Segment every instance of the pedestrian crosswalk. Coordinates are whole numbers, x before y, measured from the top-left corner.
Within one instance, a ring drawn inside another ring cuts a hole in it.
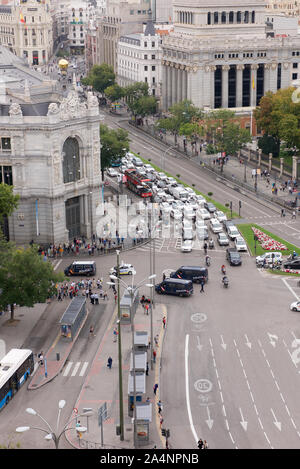
[[[69,362],[68,362],[62,374],[63,374],[64,377],[69,376],[73,377],[78,376],[83,377],[87,369],[89,362],[77,362],[74,364],[75,363],[71,361]]]
[[[160,252],[164,253],[169,252],[175,252],[181,250],[182,242],[183,242],[181,236],[176,238],[157,238],[154,240],[156,252]],[[204,241],[202,240],[195,239],[193,243],[193,251],[203,251],[203,247]],[[151,249],[150,242],[137,248],[137,251],[144,252],[149,252]],[[215,253],[217,251],[223,252],[225,250],[216,246],[214,249]]]

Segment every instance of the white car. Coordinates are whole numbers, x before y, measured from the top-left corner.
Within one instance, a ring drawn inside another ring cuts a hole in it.
[[[215,217],[221,224],[222,222],[227,220],[227,216],[223,213],[225,212],[220,211],[216,211],[214,214]]]
[[[127,165],[127,169],[135,169],[135,168],[134,164],[130,161],[128,161]]]
[[[117,171],[113,168],[108,168],[107,171],[107,175],[111,177],[115,177],[118,176],[119,172]]]
[[[295,301],[297,302],[293,302],[290,306],[290,310],[299,312],[300,310],[300,301]]]
[[[184,241],[183,240],[181,248],[181,252],[191,252],[193,247],[193,241],[189,239],[188,239]]]
[[[131,264],[124,263],[122,262],[119,267],[120,273],[120,275],[133,275],[136,273],[133,265]],[[110,274],[112,275],[116,275],[117,271],[117,266],[110,268]]]
[[[170,184],[176,184],[177,186],[177,181],[172,177],[167,177],[167,183]]]
[[[174,200],[174,198],[169,194],[165,194],[164,198],[163,196],[163,201],[166,202],[171,205]]]
[[[247,251],[247,246],[245,240],[240,236],[239,236],[235,238],[235,246],[238,252],[239,251]]]
[[[187,205],[185,205],[183,211],[184,217],[190,220],[193,220],[194,216],[195,218],[195,213],[192,207],[191,207]]]
[[[201,240],[207,240],[208,238],[208,231],[206,226],[202,226],[204,227],[198,227],[196,230],[196,234],[198,239]]]
[[[184,217],[182,224],[184,229],[192,229],[193,225],[191,221],[189,219],[185,219]]]
[[[205,220],[208,219],[210,219],[210,213],[204,208],[198,208],[197,212],[196,213],[196,217],[199,217]]]
[[[172,208],[179,210],[181,210],[181,212],[184,208],[184,203],[182,201],[178,200],[174,200],[174,202],[172,204]]]
[[[182,220],[182,212],[179,210],[172,208],[170,212],[171,217],[175,219],[173,220]]]
[[[170,213],[171,211],[171,207],[167,202],[163,202],[161,203],[160,204],[160,208],[162,212],[166,213]]]
[[[145,164],[144,166],[147,171],[153,173],[155,171],[153,167],[149,164]]]
[[[187,205],[193,208],[194,212],[195,210],[195,213],[198,208],[199,207],[196,201],[192,198],[190,198],[186,204]]]
[[[219,221],[214,218],[213,217],[210,221],[210,226],[213,233],[218,233],[223,231],[222,225],[221,225]]]
[[[197,230],[197,228],[206,227],[205,223],[203,219],[198,217],[196,220],[196,221],[195,225]]]
[[[227,232],[230,239],[233,240],[237,237],[240,237],[240,234],[237,228],[233,225],[234,226],[229,226]]]
[[[160,180],[167,181],[167,177],[168,178],[165,174],[166,173],[160,172],[158,173],[157,174],[157,178]]]
[[[217,240],[220,246],[228,246],[229,244],[229,240],[225,233],[223,232],[222,232],[218,233],[218,235]]]
[[[267,265],[269,265],[273,263],[273,262],[282,263],[282,253],[280,252],[267,252],[260,256],[257,256],[256,259],[256,265],[259,266],[263,266],[264,262]]]

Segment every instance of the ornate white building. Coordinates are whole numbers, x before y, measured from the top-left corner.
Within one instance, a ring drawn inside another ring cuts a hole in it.
[[[1,57],[5,56],[6,72],[0,75],[0,166],[0,182],[5,182],[14,186],[14,192],[20,194],[19,207],[10,218],[6,232],[10,239],[20,243],[27,243],[33,240],[38,243],[58,243],[80,235],[90,236],[96,229],[96,209],[101,197],[100,184],[101,178],[99,125],[100,121],[98,99],[89,92],[87,102],[81,102],[75,88],[64,98],[56,90],[56,83],[24,66],[19,58],[15,63],[7,60],[7,54],[12,55],[0,47]],[[0,71],[4,69],[2,61]]]
[[[163,110],[168,109],[172,104],[189,98],[198,108],[244,108],[255,107],[263,95],[269,90],[273,91],[290,86],[293,78],[293,74],[300,60],[300,40],[299,36],[283,37],[267,37],[265,20],[266,19],[265,0],[191,0],[187,3],[182,0],[173,0],[174,32],[165,38],[163,42],[162,72],[163,94]]]

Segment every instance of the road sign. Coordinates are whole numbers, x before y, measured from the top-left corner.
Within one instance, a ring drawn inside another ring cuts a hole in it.
[[[105,402],[98,410],[98,425],[101,426],[103,421],[105,421],[107,418],[107,403]]]

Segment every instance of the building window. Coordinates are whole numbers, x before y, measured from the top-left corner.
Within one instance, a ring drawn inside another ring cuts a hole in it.
[[[4,183],[9,185],[13,185],[12,174],[12,166],[0,166],[0,183]]]
[[[218,24],[218,12],[214,12],[214,24]]]
[[[10,137],[2,137],[0,141],[1,145],[1,151],[11,151],[11,141]]]
[[[144,66],[144,71],[148,71],[148,66]]]
[[[293,69],[298,68],[298,63],[293,63],[293,68],[295,68]]]
[[[238,10],[236,19],[237,23],[241,23],[241,11],[239,11]]]
[[[156,58],[155,54],[154,53],[151,57],[152,60],[155,60]]]
[[[144,47],[147,48],[147,42],[145,41],[144,43]]]
[[[254,23],[255,23],[255,11],[252,11],[251,16],[251,22]]]
[[[221,15],[221,23],[224,24],[226,23],[226,12],[223,11]]]
[[[155,77],[152,77],[152,84],[155,84]]]
[[[152,71],[155,71],[156,70],[156,66],[152,66]]]
[[[297,73],[293,73],[292,75],[292,79],[295,80],[297,80],[298,76],[298,74]]]
[[[152,48],[156,47],[155,46],[155,42],[152,42]]]
[[[229,23],[232,24],[234,20],[234,13],[235,12],[231,11],[229,13]]]
[[[207,24],[210,25],[211,23],[211,15],[210,11],[207,15]]]
[[[80,156],[79,145],[77,139],[69,137],[64,143],[63,148],[63,178],[65,183],[73,182],[80,179]]]
[[[148,55],[144,55],[144,60],[148,60]]]

